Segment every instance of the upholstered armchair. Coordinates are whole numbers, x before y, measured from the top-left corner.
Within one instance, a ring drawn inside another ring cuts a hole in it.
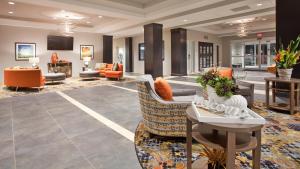
[[[186,111],[187,107],[191,105],[191,100],[183,101],[165,101],[160,98],[156,93],[154,87],[154,83],[151,75],[144,75],[137,78],[137,83],[139,99],[141,110],[143,116],[143,120],[146,130],[151,133],[162,136],[177,137],[186,137]],[[177,91],[177,94],[184,95],[184,94]],[[196,94],[190,91],[191,92],[186,94]],[[180,95],[176,97],[181,97]]]
[[[243,81],[239,81],[239,80],[235,83],[238,85],[238,89],[235,89],[237,90],[233,93],[235,94],[244,96],[246,98],[248,105],[248,106],[250,109],[253,108],[254,100],[254,84]]]

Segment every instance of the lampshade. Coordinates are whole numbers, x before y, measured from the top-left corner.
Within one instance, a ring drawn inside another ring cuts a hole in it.
[[[39,57],[31,57],[33,58],[29,58],[29,63],[34,64],[40,63],[39,62]]]
[[[84,57],[83,60],[85,62],[87,62],[91,61],[91,57]]]

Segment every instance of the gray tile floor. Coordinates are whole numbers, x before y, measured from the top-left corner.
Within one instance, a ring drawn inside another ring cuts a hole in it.
[[[2,99],[0,101],[0,169],[138,169],[140,166],[137,159],[133,142],[122,136],[87,114],[83,111],[56,93],[46,93],[48,94],[31,95]],[[133,133],[139,122],[142,118],[139,112],[139,106],[137,93],[122,89],[110,86],[97,86],[99,87],[83,88],[66,91],[64,93],[98,113],[120,125]],[[118,83],[117,86],[123,87],[136,90],[135,82],[127,82],[125,83]],[[201,90],[196,86],[190,86],[171,83],[172,88],[195,88],[199,94]],[[258,74],[253,73],[253,76]]]
[[[135,152],[134,144],[130,141],[101,123],[55,93],[48,93],[39,95],[31,95],[0,100],[0,168],[3,169],[91,169],[120,169],[118,168],[131,169],[140,168]],[[141,118],[139,111],[138,102],[136,93],[112,87],[105,86],[101,87],[89,88],[84,88],[65,92],[65,93],[97,112],[133,132]]]

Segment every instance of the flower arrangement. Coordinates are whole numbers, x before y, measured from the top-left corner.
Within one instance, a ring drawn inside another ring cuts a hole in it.
[[[234,85],[234,81],[225,77],[221,77],[219,74],[219,72],[213,69],[209,71],[198,77],[196,81],[203,87],[206,88],[207,86],[208,85],[213,88],[215,89],[217,95],[221,97],[225,96],[226,97],[230,97],[233,95]]]
[[[292,69],[295,64],[297,64],[300,55],[300,51],[298,49],[300,42],[300,34],[295,41],[293,39],[285,50],[283,47],[283,45],[281,45],[281,48],[277,51],[277,55],[276,56],[273,60],[274,60],[278,69]]]

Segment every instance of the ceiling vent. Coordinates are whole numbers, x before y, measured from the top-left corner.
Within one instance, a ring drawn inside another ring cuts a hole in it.
[[[251,9],[248,5],[244,5],[246,6],[243,6],[231,9],[233,12],[238,12],[246,10]]]

